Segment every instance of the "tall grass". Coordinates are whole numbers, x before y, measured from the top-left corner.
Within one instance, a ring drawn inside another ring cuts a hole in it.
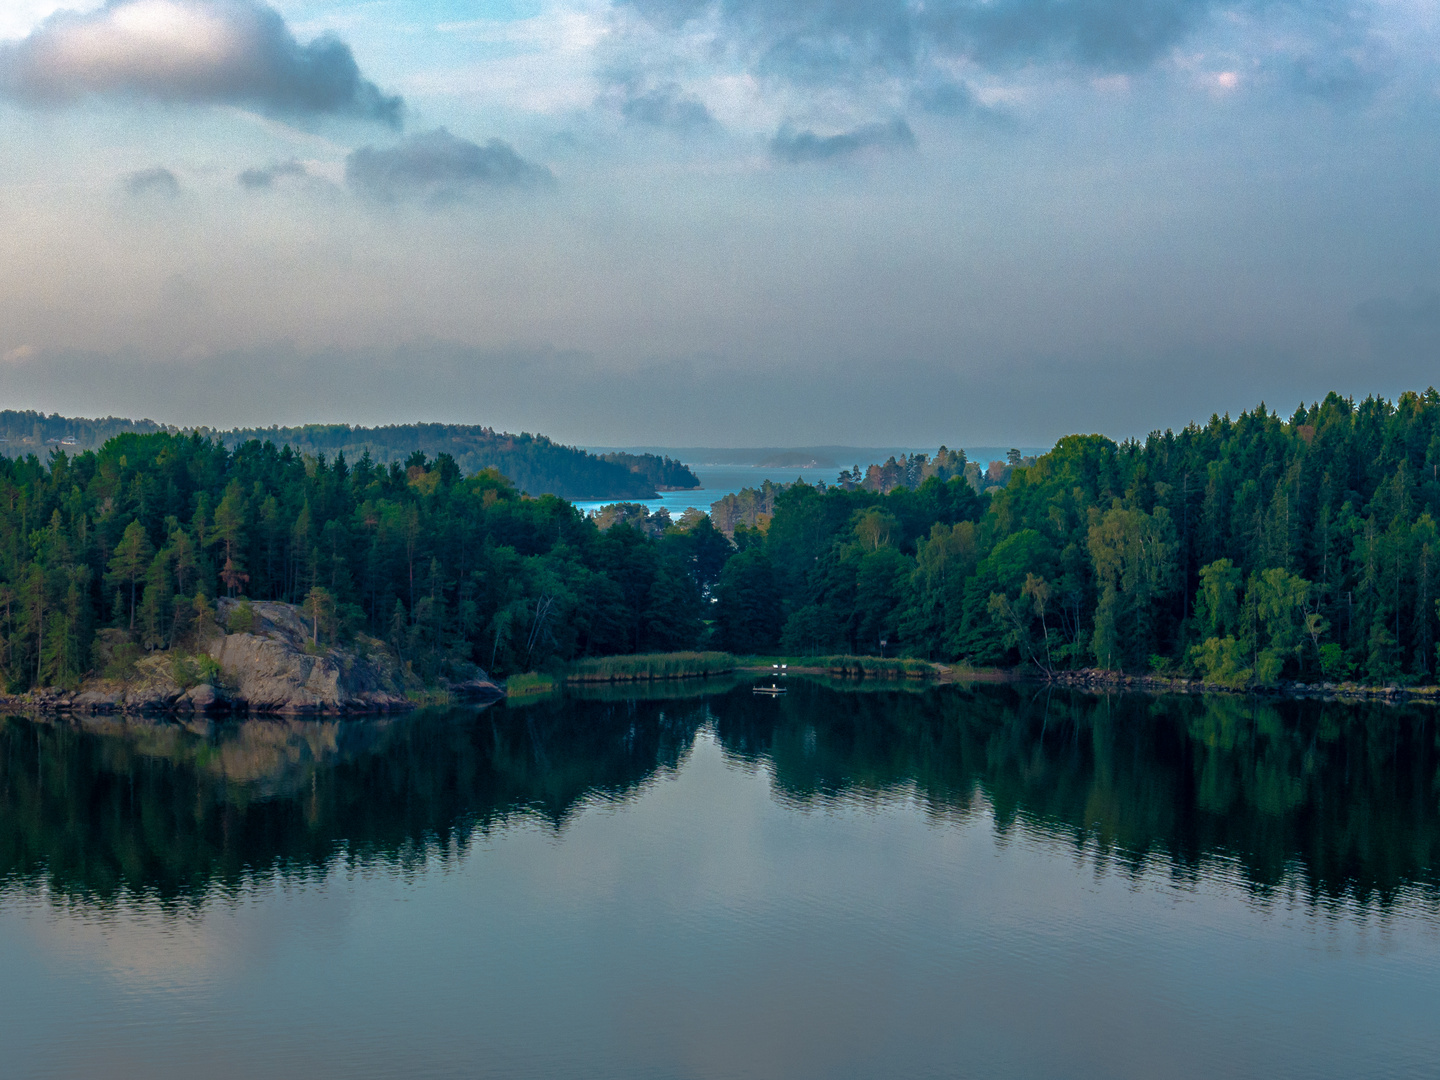
[[[531,672],[510,676],[506,681],[505,689],[507,698],[549,695],[558,689],[558,681],[546,674]]]
[[[679,652],[590,658],[574,662],[567,671],[566,682],[603,682],[636,681],[705,677],[731,673],[735,668],[735,660],[730,654],[719,652]]]

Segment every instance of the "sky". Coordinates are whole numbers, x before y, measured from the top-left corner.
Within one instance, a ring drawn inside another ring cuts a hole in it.
[[[1440,6],[1430,0],[25,0],[0,1],[0,406],[216,426],[434,420],[543,432],[570,443],[617,445],[1047,445],[1070,431],[1134,436],[1266,402],[1284,414],[1329,392],[1392,395],[1432,383],[1440,339]]]

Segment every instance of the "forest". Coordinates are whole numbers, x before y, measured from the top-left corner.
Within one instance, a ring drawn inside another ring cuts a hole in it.
[[[71,685],[92,669],[96,632],[122,629],[142,649],[182,647],[193,623],[220,594],[307,604],[331,636],[366,632],[388,642],[427,679],[463,660],[499,674],[558,666],[581,657],[706,647],[742,654],[898,654],[1051,673],[1081,667],[1194,675],[1237,686],[1290,679],[1387,683],[1434,682],[1439,636],[1436,556],[1440,543],[1440,396],[1434,390],[1360,402],[1332,395],[1285,418],[1265,408],[1120,443],[1099,435],[1069,435],[1041,458],[1007,463],[1008,483],[977,491],[959,459],[910,486],[794,483],[765,492],[766,511],[726,532],[698,512],[673,523],[620,512],[588,517],[557,496],[526,497],[495,468],[467,474],[450,454],[415,451],[404,463],[307,452],[254,439],[232,448],[197,433],[120,434],[96,451],[0,460],[0,670],[12,692],[38,684]]]
[[[1433,681],[1437,665],[1436,561],[1440,502],[1440,395],[1432,390],[1357,403],[1333,394],[1285,419],[1262,404],[1252,411],[1120,443],[1098,435],[1070,435],[1032,463],[1015,463],[1006,485],[971,498],[952,480],[879,493],[791,486],[775,495],[773,515],[762,531],[736,530],[738,548],[719,584],[722,634],[731,648],[806,652],[894,648],[913,655],[985,665],[1024,665],[1045,672],[1088,666],[1132,672],[1185,673],[1232,685],[1267,684],[1286,679],[1396,683]]]
[[[122,629],[143,649],[186,648],[195,625],[222,595],[306,604],[333,637],[364,630],[389,642],[422,678],[432,679],[458,660],[506,673],[577,656],[677,649],[691,646],[702,634],[702,595],[716,580],[730,544],[707,524],[653,540],[629,526],[602,531],[569,503],[551,495],[528,499],[493,468],[466,477],[450,455],[414,452],[407,462],[379,466],[365,453],[353,464],[252,439],[233,450],[197,434],[118,435],[97,452],[0,460],[0,669],[12,691],[39,684],[72,685],[90,671],[96,631]]]
[[[232,449],[252,440],[269,441],[302,454],[346,455],[352,461],[368,451],[376,465],[404,462],[418,450],[430,455],[448,454],[466,474],[497,468],[523,492],[533,494],[552,494],[571,499],[651,499],[658,489],[700,487],[700,480],[681,463],[655,454],[608,454],[601,457],[529,432],[515,435],[476,425],[431,424],[390,425],[370,428],[339,424],[219,430],[201,427],[193,430]],[[101,448],[110,438],[127,433],[189,434],[178,427],[111,417],[98,420],[7,410],[0,412],[0,454],[15,457],[44,454],[56,446],[71,455]]]
[[[681,462],[669,457],[650,453],[636,454],[625,452],[612,452],[599,455],[600,460],[620,465],[645,478],[657,490],[691,490],[701,487],[700,479]]]
[[[524,494],[553,494],[570,500],[653,498],[660,487],[699,488],[700,480],[680,463],[652,454],[610,454],[601,456],[557,443],[543,435],[524,433],[516,435],[476,425],[411,424],[368,427],[311,424],[299,427],[238,429],[217,433],[231,449],[251,440],[270,441],[303,454],[345,455],[353,461],[368,451],[375,463],[405,462],[413,453],[448,454],[466,475],[495,467]]]

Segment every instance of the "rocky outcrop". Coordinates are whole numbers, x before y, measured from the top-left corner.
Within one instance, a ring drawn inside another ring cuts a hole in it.
[[[295,606],[271,602],[246,603],[242,620],[237,602],[223,599],[218,602],[217,622],[199,654],[154,653],[135,661],[131,674],[123,679],[90,678],[73,694],[46,688],[0,704],[44,711],[143,714],[178,713],[205,715],[232,713],[295,715],[334,715],[404,711],[414,707],[410,692],[426,689],[405,670],[385,643],[362,634],[343,644],[316,646],[312,628]],[[446,700],[492,701],[505,693],[476,667],[437,687]],[[118,642],[97,642],[107,655]],[[103,632],[125,638],[120,631]]]
[[[318,649],[308,640],[312,634],[301,613],[291,605],[276,603],[251,603],[249,607],[252,623],[247,632],[220,634],[210,640],[207,653],[220,667],[221,681],[236,702],[243,702],[247,711],[286,714],[364,712],[379,712],[410,708],[403,673],[392,653],[378,640],[358,635],[353,645]],[[234,602],[221,601],[219,616],[233,623]]]

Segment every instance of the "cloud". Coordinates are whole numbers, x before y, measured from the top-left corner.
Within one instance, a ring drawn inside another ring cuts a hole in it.
[[[1320,0],[1305,5],[1291,0],[615,0],[622,15],[612,47],[637,83],[649,72],[669,78],[707,66],[718,68],[769,95],[822,91],[866,109],[908,99],[913,107],[944,116],[971,114],[969,95],[960,80],[997,87],[1009,82],[1130,77],[1166,67],[1182,74],[1201,56],[1241,61],[1271,84],[1338,104],[1365,99],[1384,83],[1403,75],[1395,54],[1405,30],[1378,0]]]
[[[176,176],[168,169],[161,166],[129,173],[122,181],[125,191],[132,196],[152,196],[175,197],[180,194],[180,185]]]
[[[677,83],[669,83],[643,92],[630,92],[621,105],[622,115],[628,120],[640,124],[677,131],[691,131],[712,127],[716,122],[703,101],[695,95],[685,91]]]
[[[305,165],[296,159],[286,162],[274,164],[265,168],[254,168],[245,170],[238,175],[237,180],[240,185],[248,190],[265,190],[273,187],[276,180],[282,177],[302,177],[308,175]]]
[[[459,201],[483,190],[508,189],[532,190],[553,185],[554,177],[546,167],[522,159],[509,144],[494,138],[482,146],[451,134],[443,127],[430,132],[410,136],[388,148],[364,147],[352,153],[346,161],[346,181],[356,192],[378,201],[391,202],[414,199],[434,206]]]
[[[921,20],[922,34],[947,51],[966,55],[990,66],[1008,66],[1038,61],[1063,62],[1106,72],[1133,72],[1147,68],[1218,11],[1240,6],[1223,0],[997,0],[946,4]]]
[[[968,84],[943,78],[938,80],[921,82],[909,93],[908,102],[911,107],[935,116],[954,118],[966,118],[988,125],[1003,127],[1011,126],[1013,118],[1006,108],[985,104]]]
[[[875,148],[909,149],[915,146],[914,133],[903,119],[897,119],[887,124],[877,123],[866,124],[847,132],[823,137],[810,130],[796,130],[789,125],[783,126],[772,140],[770,146],[771,155],[782,162],[793,164],[830,161],[848,157],[865,150]]]
[[[653,25],[672,29],[714,20],[723,28],[723,36],[751,55],[755,67],[765,73],[800,80],[823,80],[867,70],[901,73],[916,71],[930,55],[968,59],[989,67],[1017,67],[1035,63],[1059,62],[1108,72],[1140,70],[1152,64],[1218,11],[1238,8],[1241,0],[933,0],[923,4],[905,0],[719,0],[629,0],[629,4]]]
[[[0,45],[0,92],[31,104],[64,103],[90,96],[135,98],[180,103],[222,103],[248,106],[279,115],[332,115],[356,117],[400,127],[404,102],[398,97],[385,95],[361,73],[348,44],[328,33],[302,46],[277,12],[260,0],[110,0],[104,7],[89,13],[61,12],[52,16],[21,41]]]
[[[926,112],[943,116],[964,116],[983,109],[970,88],[962,83],[943,81],[917,88],[911,95],[911,100],[914,105]]]

